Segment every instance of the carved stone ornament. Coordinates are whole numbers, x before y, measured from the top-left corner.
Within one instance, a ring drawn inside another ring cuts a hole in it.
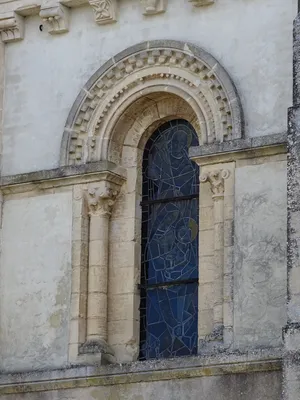
[[[143,14],[146,15],[152,15],[162,13],[166,11],[166,6],[167,0],[141,0],[142,5],[144,9]]]
[[[103,215],[110,216],[111,214],[112,208],[115,202],[116,196],[117,198],[118,191],[108,187],[102,188],[89,188],[87,194],[87,201],[89,213],[90,216],[98,216]]]
[[[57,34],[64,33],[69,31],[69,9],[61,4],[55,6],[44,8],[42,8],[40,12],[40,16],[46,24],[48,28],[48,32],[51,34]]]
[[[99,24],[104,24],[111,23],[116,21],[117,5],[116,0],[89,0],[89,4],[92,6],[94,13],[95,17],[95,21]]]
[[[108,67],[102,68],[91,78],[81,91],[70,112],[65,128],[61,149],[61,165],[83,164],[87,162],[101,160],[109,160],[118,164],[120,161],[121,137],[113,137],[115,120],[130,99],[142,97],[147,90],[153,92],[166,90],[184,99],[189,98],[189,105],[193,110],[198,126],[201,126],[201,144],[206,144],[241,138],[243,131],[243,114],[238,94],[228,74],[214,58],[203,50],[189,43],[170,41],[155,41],[141,43],[117,55],[107,62]],[[118,142],[120,149],[112,153],[111,146]]]
[[[216,1],[214,0],[188,0],[196,7],[198,7],[210,5],[214,3]]]
[[[0,14],[0,32],[1,40],[4,42],[13,42],[21,40],[24,38],[24,18],[14,12],[4,14]]]
[[[219,198],[224,196],[224,180],[228,178],[230,176],[230,172],[229,171],[225,169],[220,169],[222,170],[216,170],[209,172],[201,174],[200,178],[200,182],[202,183],[209,182],[210,184],[211,190],[213,194],[212,198]]]

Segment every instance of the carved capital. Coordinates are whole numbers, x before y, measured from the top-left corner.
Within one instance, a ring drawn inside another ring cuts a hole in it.
[[[210,5],[214,3],[216,1],[214,0],[188,0],[196,7],[198,7]]]
[[[57,34],[64,33],[69,31],[69,9],[60,4],[54,6],[42,8],[40,12],[40,16],[47,26],[49,34]]]
[[[90,216],[101,216],[99,215],[107,216],[111,215],[112,208],[115,202],[116,198],[118,194],[118,190],[106,186],[97,188],[91,187],[89,188],[87,194],[87,201],[89,213]]]
[[[142,5],[144,9],[143,12],[144,15],[152,15],[161,13],[166,11],[166,0],[141,0]]]
[[[224,196],[224,180],[228,178],[230,174],[229,170],[223,169],[219,169],[221,170],[213,170],[213,171],[201,174],[200,178],[200,182],[205,183],[205,182],[209,182],[210,184],[211,190],[213,194],[212,198],[219,198]]]
[[[111,23],[116,21],[117,5],[117,4],[116,0],[89,0],[89,4],[92,6],[95,16],[95,21],[99,24],[104,24]]]
[[[4,42],[13,42],[21,40],[24,38],[24,18],[14,12],[4,14],[0,14],[0,32],[1,40]]]

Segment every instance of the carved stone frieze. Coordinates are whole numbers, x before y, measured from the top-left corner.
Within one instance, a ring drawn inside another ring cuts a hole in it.
[[[209,182],[213,196],[212,197],[216,199],[216,198],[223,197],[224,195],[224,180],[228,178],[230,176],[230,172],[226,169],[222,169],[218,170],[214,170],[210,172],[205,173],[200,176],[200,182],[205,183],[205,182]]]
[[[109,23],[116,22],[117,6],[117,1],[115,0],[89,0],[89,4],[92,6],[94,13],[95,17],[95,21],[100,25]]]
[[[117,198],[118,191],[107,186],[103,186],[98,188],[92,187],[89,188],[87,194],[87,200],[89,215],[93,215],[100,216],[100,215],[107,216],[111,215],[112,208],[115,202],[116,196]]]
[[[214,4],[215,0],[188,0],[196,7],[206,6],[209,5]]]
[[[1,40],[4,42],[13,42],[21,40],[24,38],[24,18],[14,12],[9,12],[11,13],[0,14],[0,32]]]
[[[143,9],[143,14],[146,15],[152,15],[162,13],[166,11],[166,6],[167,0],[141,0],[142,5],[144,10]]]
[[[60,4],[55,6],[42,8],[40,12],[40,16],[47,25],[49,34],[57,34],[64,33],[69,31],[69,9]]]

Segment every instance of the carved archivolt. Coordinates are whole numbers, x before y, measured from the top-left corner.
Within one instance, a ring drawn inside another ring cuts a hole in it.
[[[227,73],[214,58],[204,51],[192,45],[184,43],[171,41],[155,41],[140,44],[126,50],[109,61],[96,72],[81,91],[73,106],[66,123],[62,148],[61,165],[78,164],[103,159],[110,159],[110,142],[114,141],[112,120],[117,123],[116,116],[121,117],[120,110],[124,110],[140,98],[156,92],[169,93],[181,97],[191,108],[195,114],[200,131],[200,140],[203,144],[239,138],[242,136],[243,122],[242,112],[238,95],[234,86]]]

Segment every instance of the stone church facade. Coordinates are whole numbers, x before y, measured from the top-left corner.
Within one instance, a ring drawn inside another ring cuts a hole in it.
[[[300,19],[295,0],[175,0],[171,2],[164,0],[66,0],[62,1],[0,0],[0,132],[1,136],[0,293],[0,398],[4,400],[80,400],[150,400],[154,399],[257,400],[300,400],[300,265],[299,261],[300,147]]]

